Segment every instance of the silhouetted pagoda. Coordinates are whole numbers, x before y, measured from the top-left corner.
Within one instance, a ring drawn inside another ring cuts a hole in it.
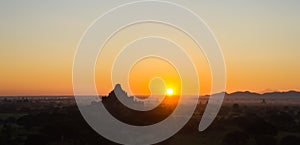
[[[140,125],[142,126],[154,124],[163,120],[167,118],[173,111],[175,106],[177,105],[165,105],[165,103],[162,103],[153,109],[148,111],[141,111],[135,108],[143,108],[144,106],[144,102],[134,100],[136,98],[132,96],[128,96],[126,92],[122,89],[120,84],[117,84],[113,90],[114,91],[111,91],[107,97],[102,97],[102,103],[110,114],[122,122],[134,125]],[[165,97],[163,101],[163,102],[167,102],[172,98],[166,97]],[[123,104],[125,100],[126,104],[130,104],[133,108],[131,108]]]
[[[113,108],[125,107],[124,106],[117,97],[117,96],[124,101],[127,101],[125,102],[130,103],[134,105],[143,105],[143,102],[141,102],[135,101],[133,96],[129,96],[128,97],[127,92],[125,92],[122,88],[120,84],[117,84],[113,90],[111,91],[107,97],[102,97],[102,102],[106,107],[110,108],[114,107]]]

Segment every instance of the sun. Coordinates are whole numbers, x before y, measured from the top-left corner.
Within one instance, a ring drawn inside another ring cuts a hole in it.
[[[166,94],[170,96],[174,94],[174,90],[172,88],[168,88],[166,91]]]

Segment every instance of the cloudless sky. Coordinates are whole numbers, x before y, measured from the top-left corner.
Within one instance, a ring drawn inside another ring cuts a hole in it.
[[[0,67],[1,71],[0,76],[0,95],[72,95],[72,67],[75,51],[78,43],[84,31],[95,19],[108,10],[118,5],[130,1],[128,0],[112,0],[104,2],[96,0],[88,0],[84,1],[74,0],[42,0],[44,1],[34,0],[19,1],[13,0],[2,0],[0,3]],[[274,0],[270,1],[252,0],[231,0],[223,1],[217,0],[201,1],[197,0],[189,1],[175,0],[171,2],[176,2],[184,6],[189,8],[203,18],[213,31],[219,42],[223,52],[227,69],[227,92],[250,90],[249,91],[261,92],[265,90],[283,91],[292,90],[300,90],[300,26],[300,1],[296,0]],[[147,92],[148,83],[142,82],[143,88],[133,91],[142,94]],[[100,88],[100,94],[107,94],[111,89],[111,84],[106,87]],[[132,73],[143,72],[142,68],[138,71],[139,65]],[[201,93],[209,93],[209,86]],[[151,62],[142,62],[146,64]],[[135,84],[134,79],[132,84]],[[165,65],[163,62],[161,66]],[[206,83],[210,84],[208,80]]]

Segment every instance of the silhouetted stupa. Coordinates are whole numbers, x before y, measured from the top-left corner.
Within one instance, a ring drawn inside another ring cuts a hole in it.
[[[103,97],[102,100],[102,102],[105,106],[114,107],[112,106],[116,107],[120,107],[120,105],[124,106],[123,105],[120,101],[121,100],[118,100],[121,99],[122,99],[122,100],[128,102],[126,103],[131,103],[137,105],[144,105],[142,104],[144,103],[135,101],[133,96],[128,96],[126,91],[123,90],[120,84],[116,84],[118,85],[115,85],[114,89],[111,91],[107,97]],[[118,96],[119,98],[119,99],[118,99]]]

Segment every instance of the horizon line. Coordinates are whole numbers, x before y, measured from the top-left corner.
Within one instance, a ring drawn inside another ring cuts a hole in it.
[[[221,93],[225,93],[226,95],[230,95],[236,93],[248,93],[257,94],[261,95],[271,93],[282,93],[295,92],[300,93],[300,90],[294,90],[290,89],[292,90],[282,91],[270,91],[261,93],[253,91],[236,91],[229,93],[225,91],[226,92],[222,92],[211,94],[207,94],[199,95],[200,97],[203,96],[208,96]],[[0,95],[0,97],[73,97],[75,96],[74,94],[70,94],[54,95],[50,95],[44,94],[46,95]],[[102,94],[96,95],[98,96],[92,95],[88,95],[88,94],[86,95],[76,95],[79,96],[83,96],[81,97],[88,96],[101,97],[108,96],[108,94],[104,95]],[[148,95],[142,94],[144,95],[138,94],[140,95],[127,95],[130,96],[140,96],[147,97],[145,96],[150,96],[152,95]],[[157,96],[167,96],[165,95],[154,95]],[[181,95],[184,96],[194,96],[192,95]],[[172,95],[175,96],[180,96],[178,95]]]

